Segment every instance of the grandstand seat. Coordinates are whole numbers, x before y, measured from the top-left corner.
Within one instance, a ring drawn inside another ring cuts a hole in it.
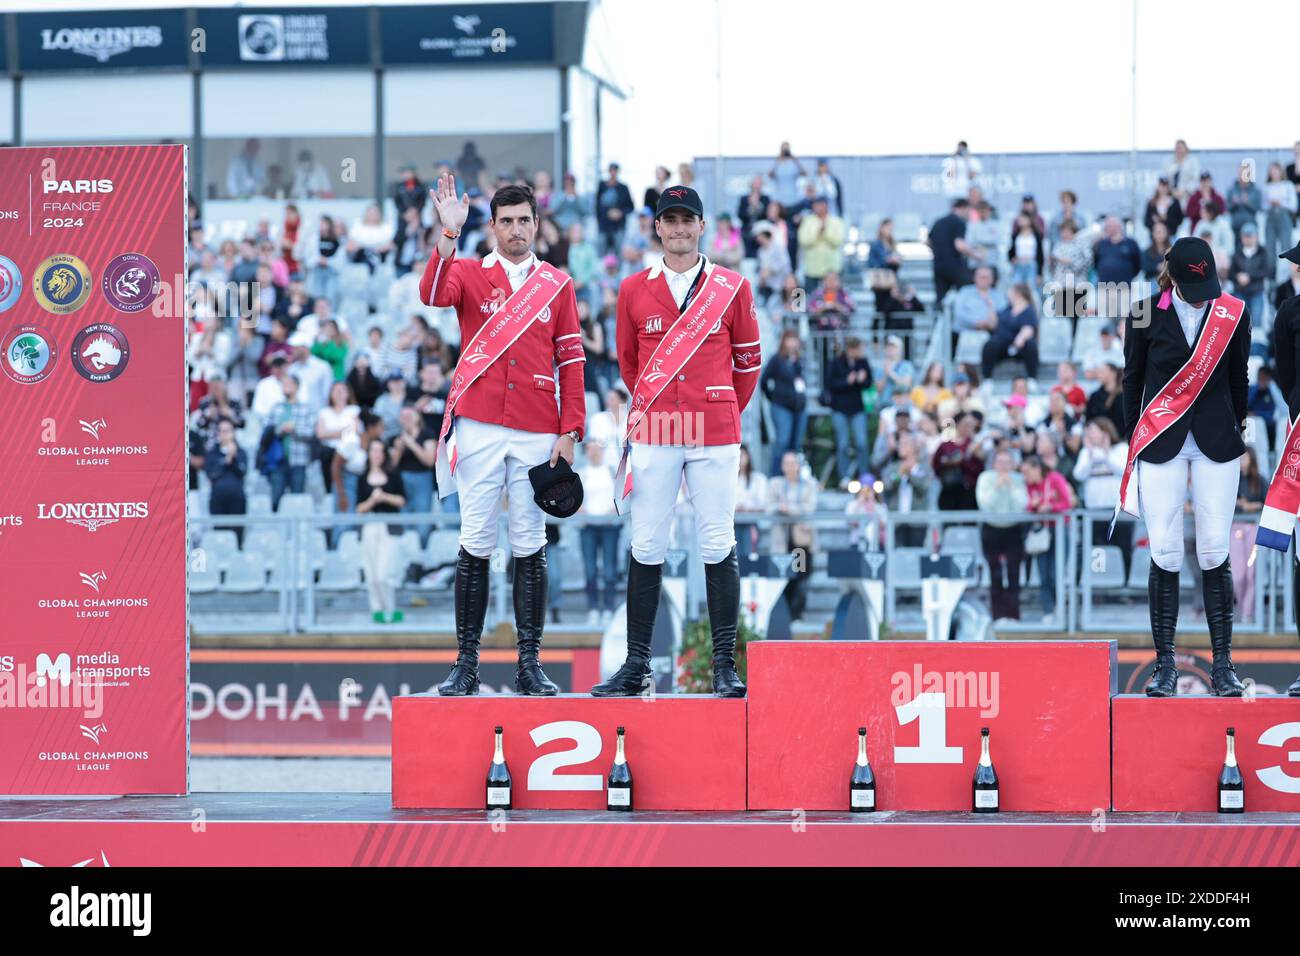
[[[890,571],[892,585],[896,588],[920,589],[922,583],[921,574],[921,561],[926,552],[925,548],[897,548],[894,552],[894,559]]]
[[[1100,346],[1100,331],[1110,320],[1100,317],[1090,316],[1079,318],[1071,358],[1077,362],[1081,362],[1086,354],[1092,349]]]
[[[211,593],[217,590],[221,581],[221,571],[213,563],[209,562],[196,569],[192,561],[188,574],[188,588],[191,594],[204,593]]]
[[[941,552],[946,554],[957,552],[967,552],[978,555],[981,551],[981,544],[979,528],[962,525],[952,525],[944,528],[941,539]]]
[[[959,364],[966,363],[978,366],[982,362],[983,348],[989,337],[989,333],[981,331],[964,331],[959,334],[954,361]]]
[[[268,569],[265,557],[255,550],[237,553],[231,557],[226,570],[225,579],[219,590],[230,593],[255,593],[265,589]]]
[[[1102,558],[1100,570],[1093,570],[1094,561],[1088,561],[1085,573],[1090,576],[1091,585],[1094,590],[1111,590],[1122,589],[1126,584],[1122,551],[1119,547],[1110,545],[1099,546]]]
[[[1072,345],[1072,333],[1071,322],[1067,319],[1046,319],[1041,320],[1039,333],[1040,337],[1039,356],[1042,364],[1055,364],[1069,359]]]
[[[315,514],[314,502],[311,495],[304,493],[287,493],[282,496],[279,504],[278,513],[282,515],[299,516]]]
[[[1147,587],[1151,561],[1149,548],[1141,545],[1133,551],[1128,579],[1128,588],[1138,590],[1145,591]]]
[[[258,553],[266,559],[268,564],[279,563],[285,554],[286,535],[284,531],[275,527],[257,527],[249,529],[244,541],[244,551]]]
[[[280,562],[270,564],[270,573],[267,586],[273,590],[280,590],[285,587],[289,577],[287,569]],[[309,582],[314,576],[314,572],[310,567],[300,564],[297,577],[296,588],[303,589],[307,587]]]
[[[236,533],[232,530],[210,530],[203,533],[200,539],[200,546],[207,554],[209,563],[223,570],[227,568],[233,556],[238,555],[238,542]]]
[[[325,555],[316,589],[324,591],[353,591],[361,585],[361,570],[359,562],[359,554],[355,557],[337,552],[331,552]]]
[[[271,498],[269,494],[263,493],[252,493],[247,496],[247,514],[252,515],[265,515],[271,513]]]
[[[429,566],[435,566],[454,563],[457,559],[459,548],[459,531],[455,529],[438,529],[433,531],[428,540],[424,553],[424,563]]]

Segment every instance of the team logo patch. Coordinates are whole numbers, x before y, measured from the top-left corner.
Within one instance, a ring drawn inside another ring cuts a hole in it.
[[[33,285],[36,298],[47,311],[57,314],[69,314],[80,308],[88,299],[91,289],[91,274],[85,263],[75,256],[67,254],[52,255],[42,262],[35,273]]]
[[[81,330],[74,340],[71,351],[71,360],[78,373],[90,381],[98,383],[111,381],[121,375],[126,369],[130,354],[130,346],[124,333],[116,327],[105,323],[96,323]]]
[[[146,309],[158,295],[160,288],[160,274],[154,263],[145,256],[135,253],[126,253],[113,258],[106,268],[101,285],[105,297],[114,308],[123,313],[135,313]]]
[[[645,325],[645,332],[648,334],[656,334],[662,332],[662,317],[659,315],[652,315],[647,318]]]
[[[13,380],[21,384],[35,384],[49,377],[55,367],[56,349],[53,337],[43,329],[32,325],[22,325],[11,330],[4,339],[3,367],[6,374]]]
[[[0,312],[5,311],[14,305],[20,297],[22,286],[22,275],[16,264],[8,257],[0,256]]]

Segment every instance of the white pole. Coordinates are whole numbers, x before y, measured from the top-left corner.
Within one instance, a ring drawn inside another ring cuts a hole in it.
[[[1132,58],[1131,81],[1131,139],[1130,162],[1131,203],[1130,218],[1135,224],[1138,218],[1139,202],[1137,175],[1137,103],[1138,25],[1138,0],[1132,0]]]
[[[723,177],[722,166],[723,161],[722,132],[722,77],[721,0],[714,0],[715,12],[715,159],[712,208],[705,208],[705,220],[713,220],[722,204]]]

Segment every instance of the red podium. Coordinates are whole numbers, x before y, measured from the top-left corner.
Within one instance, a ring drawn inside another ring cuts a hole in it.
[[[1245,784],[1246,811],[1300,812],[1300,700],[1285,697],[1225,698],[1198,695],[1156,700],[1138,695],[1122,695],[1112,699],[1113,769],[1114,808],[1118,811],[1217,811],[1217,779],[1224,764],[1226,727],[1236,727],[1236,755]]]
[[[493,750],[493,727],[502,725],[505,757],[512,779],[515,809],[605,809],[605,781],[613,761],[617,726],[625,726],[627,758],[633,775],[636,810],[744,810],[746,797],[746,701],[693,695],[599,699],[584,695],[447,697],[415,695],[394,698],[392,728],[392,797],[394,808],[481,809],[485,807],[485,782]]]
[[[951,642],[756,642],[748,645],[749,715],[748,804],[750,809],[842,810],[848,807],[848,782],[856,752],[858,726],[867,726],[870,760],[877,779],[877,805],[884,810],[969,810],[981,726],[991,729],[991,756],[1001,784],[1002,810],[1085,812],[1110,806],[1109,702],[1117,677],[1114,642],[1098,641],[952,643]]]

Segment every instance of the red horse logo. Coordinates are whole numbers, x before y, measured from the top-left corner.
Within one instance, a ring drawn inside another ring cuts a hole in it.
[[[685,189],[672,189],[668,191],[669,195],[680,199],[685,198],[686,194]]]
[[[1208,263],[1204,261],[1193,264],[1189,264],[1188,268],[1202,278],[1204,278],[1208,267]]]

